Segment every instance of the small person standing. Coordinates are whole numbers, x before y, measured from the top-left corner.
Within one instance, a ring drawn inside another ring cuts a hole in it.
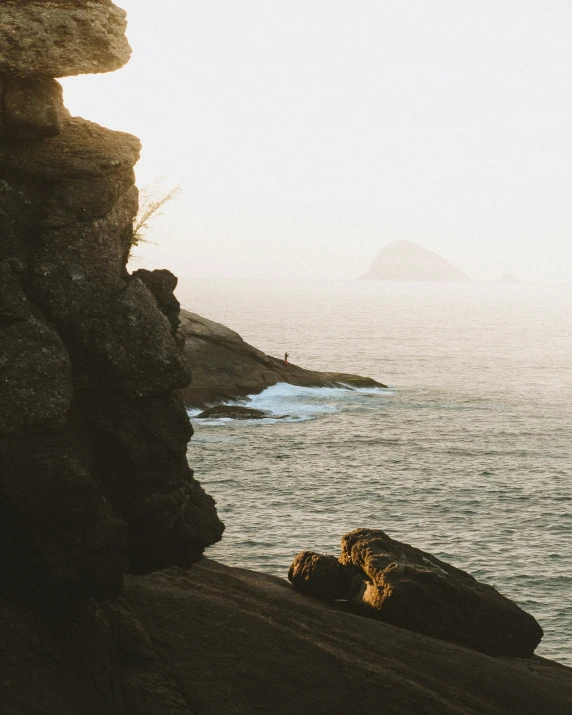
[[[287,365],[289,364],[288,361],[289,353],[287,352],[285,352],[284,359],[285,364]]]

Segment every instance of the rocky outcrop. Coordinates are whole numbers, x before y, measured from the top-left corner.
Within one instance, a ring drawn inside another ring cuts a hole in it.
[[[469,279],[465,274],[436,253],[407,240],[399,240],[393,242],[380,251],[373,259],[370,270],[360,277],[361,279],[374,280],[403,281],[468,281]]]
[[[286,365],[284,361],[267,355],[244,341],[239,334],[225,326],[182,309],[180,330],[185,342],[184,351],[193,372],[193,383],[181,391],[186,406],[190,408],[202,408],[223,403],[227,401],[244,399],[251,394],[256,394],[271,386],[281,382],[304,387],[333,387],[356,388],[387,387],[373,379],[352,374],[306,370],[294,364]]]
[[[125,36],[125,13],[108,0],[8,0],[2,4],[0,27],[0,554],[4,587],[29,599],[41,596],[42,606],[118,594],[125,572],[140,573],[174,564],[189,566],[223,533],[213,502],[194,479],[185,456],[192,430],[178,391],[190,381],[190,371],[180,347],[174,277],[167,271],[127,273],[126,264],[132,241],[132,221],[139,205],[133,170],[141,148],[138,139],[68,115],[56,76],[117,69],[127,61],[130,51]]]
[[[208,562],[185,572],[223,532],[212,499],[201,489],[185,459],[192,430],[179,392],[191,378],[181,347],[175,277],[167,271],[126,273],[137,199],[133,171],[140,150],[137,138],[68,116],[55,76],[113,69],[127,60],[123,13],[107,0],[5,0],[0,19],[0,666],[0,712],[4,715],[163,715],[213,713],[374,713],[381,701],[386,713],[566,713],[572,705],[570,671],[542,661],[498,663],[482,655],[376,623],[366,629],[362,620],[316,601],[309,604],[282,580],[225,568]]]
[[[304,552],[297,556],[290,570],[289,579],[299,591],[328,600],[345,599],[352,610],[392,625],[437,638],[495,656],[531,657],[544,633],[534,618],[490,586],[479,582],[469,574],[407,544],[393,540],[381,530],[359,529],[343,536],[340,560],[330,556]]]

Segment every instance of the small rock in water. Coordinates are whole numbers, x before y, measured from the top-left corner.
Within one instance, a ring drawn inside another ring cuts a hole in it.
[[[222,418],[241,419],[245,420],[250,419],[261,419],[274,416],[269,412],[237,405],[219,405],[207,409],[199,414],[196,418]]]
[[[334,563],[334,558],[303,551],[296,557],[289,572],[289,579],[299,591],[328,600],[347,598],[350,607],[362,614],[402,628],[467,647],[493,656],[531,657],[544,633],[535,619],[491,586],[478,582],[473,576],[407,544],[393,540],[382,531],[373,529],[358,529],[343,536],[340,560]]]

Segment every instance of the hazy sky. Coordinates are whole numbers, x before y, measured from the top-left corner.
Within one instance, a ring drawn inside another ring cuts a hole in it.
[[[129,13],[129,37],[135,53],[129,66],[114,74],[64,80],[67,104],[72,112],[112,128],[132,132],[144,141],[144,153],[137,170],[140,186],[166,175],[166,185],[183,183],[183,192],[148,235],[156,244],[138,252],[145,266],[173,268],[180,275],[207,276],[353,278],[366,270],[375,252],[394,239],[407,238],[438,252],[475,279],[495,279],[507,271],[529,280],[569,280],[572,276],[572,4],[565,0],[302,0],[117,0]]]

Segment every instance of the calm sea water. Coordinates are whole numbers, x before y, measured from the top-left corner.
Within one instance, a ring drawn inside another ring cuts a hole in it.
[[[182,280],[177,293],[183,306],[235,329],[249,342],[276,357],[289,350],[291,361],[308,368],[351,372],[371,376],[391,386],[389,390],[348,391],[277,386],[254,398],[254,406],[270,410],[276,418],[255,422],[193,420],[196,432],[188,456],[202,485],[215,497],[227,529],[223,542],[208,553],[221,562],[285,576],[293,556],[302,549],[338,553],[341,534],[358,527],[373,527],[430,552],[490,584],[531,612],[546,630],[538,654],[572,665],[572,292],[569,288],[515,284],[424,284],[348,281],[313,283]]]

